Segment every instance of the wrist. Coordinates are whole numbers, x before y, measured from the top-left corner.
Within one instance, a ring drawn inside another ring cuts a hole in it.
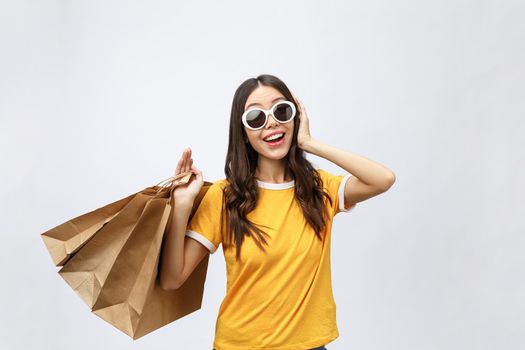
[[[194,203],[194,199],[188,198],[174,198],[173,201],[174,202],[173,207],[177,209],[190,209],[190,211]]]
[[[300,145],[299,144],[300,148],[309,153],[313,153],[313,143],[315,142],[311,137],[305,141]]]

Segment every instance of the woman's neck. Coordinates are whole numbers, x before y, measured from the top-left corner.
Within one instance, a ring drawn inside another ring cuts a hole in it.
[[[266,161],[259,161],[257,168],[255,172],[255,177],[257,180],[269,183],[283,183],[288,182],[293,180],[288,168],[284,164],[282,161],[268,160]]]

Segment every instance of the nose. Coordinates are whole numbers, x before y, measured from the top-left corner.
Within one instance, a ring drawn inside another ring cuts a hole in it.
[[[268,116],[267,127],[271,124],[272,125],[277,125],[279,124],[275,119],[273,116],[274,115],[270,113]]]

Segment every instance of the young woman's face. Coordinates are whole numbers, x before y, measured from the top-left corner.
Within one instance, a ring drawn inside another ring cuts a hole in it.
[[[286,156],[291,145],[294,128],[294,120],[282,124],[276,121],[272,113],[270,113],[266,124],[262,129],[256,130],[252,130],[243,125],[243,127],[248,137],[248,140],[253,148],[259,153],[259,156],[263,156],[270,159],[280,159]],[[274,104],[280,101],[285,101],[286,99],[278,90],[272,87],[259,85],[249,96],[246,102],[244,110],[245,111],[252,107],[258,107],[267,110],[271,109]],[[284,133],[284,140],[278,145],[273,145],[263,140],[274,132],[280,132]]]

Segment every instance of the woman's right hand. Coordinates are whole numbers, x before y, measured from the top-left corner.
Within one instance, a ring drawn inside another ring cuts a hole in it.
[[[179,203],[192,204],[194,200],[199,193],[203,185],[203,177],[202,172],[193,165],[193,161],[191,157],[191,148],[186,148],[183,152],[181,158],[177,164],[174,176],[191,170],[193,174],[192,174],[188,183],[187,184],[179,185],[173,190],[173,195],[175,204]]]

